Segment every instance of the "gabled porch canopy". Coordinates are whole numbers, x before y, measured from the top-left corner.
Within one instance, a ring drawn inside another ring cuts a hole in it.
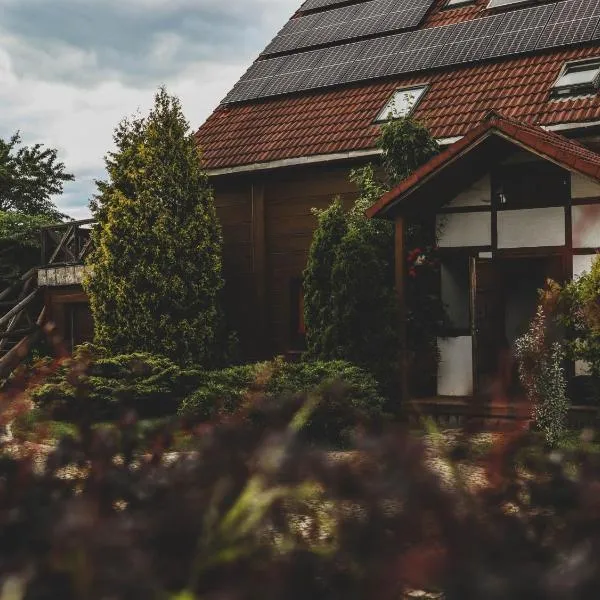
[[[442,202],[466,186],[493,163],[506,157],[515,150],[515,146],[532,153],[569,171],[580,174],[600,183],[600,156],[577,142],[536,126],[511,119],[492,111],[481,123],[458,141],[423,165],[367,210],[367,216],[394,219],[400,214],[408,214]]]

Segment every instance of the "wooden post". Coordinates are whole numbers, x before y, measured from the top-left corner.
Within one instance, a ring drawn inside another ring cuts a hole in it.
[[[252,183],[251,188],[252,222],[252,253],[253,273],[255,286],[256,314],[256,350],[261,358],[267,356],[269,351],[269,341],[267,321],[266,243],[265,210],[265,188],[263,183]]]
[[[407,322],[406,297],[406,260],[405,237],[405,221],[403,216],[397,216],[395,222],[395,285],[398,301],[400,325],[399,335],[400,351],[400,387],[401,401],[406,402],[409,398],[408,371]]]

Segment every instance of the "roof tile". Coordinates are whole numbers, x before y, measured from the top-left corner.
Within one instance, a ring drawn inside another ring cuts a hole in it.
[[[540,54],[453,68],[448,70],[408,75],[387,80],[281,97],[249,103],[219,107],[197,133],[197,138],[204,151],[205,166],[211,169],[375,147],[379,129],[373,120],[396,88],[427,82],[430,87],[417,107],[414,115],[428,125],[433,135],[439,138],[462,136],[492,109],[518,120],[541,125],[582,122],[600,120],[600,96],[592,95],[571,99],[551,100],[549,92],[565,61],[600,55],[600,49],[597,45],[564,50],[555,50]],[[471,8],[481,7],[481,2]]]

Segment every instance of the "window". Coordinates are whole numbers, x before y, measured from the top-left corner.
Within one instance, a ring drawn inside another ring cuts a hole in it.
[[[552,95],[556,97],[569,96],[590,93],[594,93],[597,91],[600,78],[600,59],[594,59],[592,60],[580,61],[572,63],[568,63],[564,66],[560,75],[553,87]]]
[[[449,336],[470,335],[470,280],[469,259],[467,255],[458,254],[444,257],[441,262],[441,297],[446,309],[448,329],[445,333]]]
[[[536,0],[490,0],[487,8],[500,8],[508,6],[515,5],[530,4],[535,2]],[[542,0],[537,0],[538,3]]]
[[[468,4],[472,4],[476,1],[474,0],[448,0],[445,6],[448,8],[451,8],[460,6]]]
[[[376,118],[376,122],[383,122],[395,118],[403,117],[409,115],[415,108],[426,91],[427,86],[418,86],[420,87],[406,88],[396,90],[391,98]]]

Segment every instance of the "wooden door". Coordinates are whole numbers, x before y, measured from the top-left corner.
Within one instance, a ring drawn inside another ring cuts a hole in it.
[[[473,385],[475,394],[486,394],[498,376],[500,354],[506,345],[504,306],[500,273],[492,259],[471,258],[471,327],[473,350]]]

